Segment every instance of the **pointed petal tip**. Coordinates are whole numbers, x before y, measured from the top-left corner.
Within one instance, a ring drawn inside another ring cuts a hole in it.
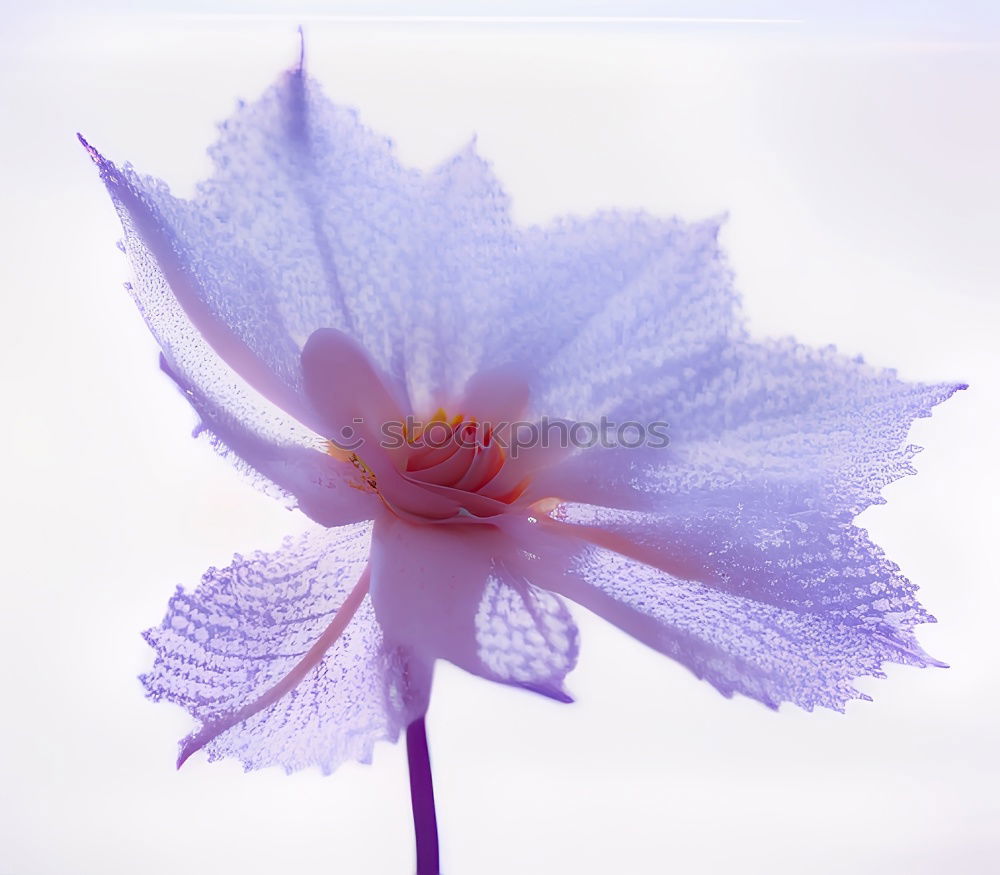
[[[434,170],[434,174],[444,174],[464,166],[477,167],[489,170],[492,164],[478,152],[478,133],[473,133],[467,141],[453,153],[445,158]]]
[[[77,139],[87,152],[94,164],[98,169],[102,180],[108,185],[114,182],[119,184],[122,182],[121,175],[114,163],[105,158],[81,133],[77,132]]]
[[[300,23],[297,28],[297,32],[299,40],[299,52],[296,69],[296,72],[300,73],[304,72],[305,66],[305,40],[303,27]]]
[[[208,739],[201,739],[204,728],[198,732],[193,733],[180,740],[178,756],[176,762],[176,769],[180,770],[190,757],[204,746]]]
[[[516,684],[523,689],[538,694],[555,701],[566,704],[572,704],[576,701],[563,689],[541,684],[536,684],[526,682]]]
[[[88,153],[94,162],[99,165],[103,163],[103,158],[95,147],[93,147],[81,133],[77,132],[76,134],[77,138],[80,143]]]
[[[935,407],[939,404],[949,399],[958,392],[970,389],[970,384],[963,382],[950,382],[939,384],[936,387],[941,394],[931,402],[931,408]],[[927,416],[931,415],[929,411],[923,415]]]

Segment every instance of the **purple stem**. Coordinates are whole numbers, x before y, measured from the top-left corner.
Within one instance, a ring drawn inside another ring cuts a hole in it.
[[[432,776],[424,718],[420,717],[408,725],[406,735],[411,797],[416,843],[417,875],[440,875],[438,839]]]

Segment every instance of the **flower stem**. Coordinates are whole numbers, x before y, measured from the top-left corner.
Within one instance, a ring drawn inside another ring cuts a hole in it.
[[[420,717],[408,725],[406,735],[412,810],[416,843],[417,875],[440,875],[438,839],[432,776],[424,718]]]

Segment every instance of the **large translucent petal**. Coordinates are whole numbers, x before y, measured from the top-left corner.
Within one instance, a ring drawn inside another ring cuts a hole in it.
[[[171,370],[165,360],[161,360],[161,367],[175,382],[201,419],[196,435],[207,439],[214,449],[233,463],[253,484],[292,507],[296,507],[316,522],[325,526],[337,526],[372,518],[378,503],[377,497],[365,487],[357,471],[351,466],[334,459],[314,440],[305,437],[299,442],[292,440],[278,427],[267,428],[268,420],[243,420],[224,404],[215,402],[201,390]],[[277,414],[279,423],[288,424]]]
[[[564,592],[645,642],[680,662],[728,696],[738,692],[776,708],[784,700],[809,710],[820,705],[840,711],[850,698],[870,698],[854,688],[854,680],[863,676],[883,677],[882,666],[888,661],[918,666],[936,664],[912,641],[889,640],[880,633],[839,621],[827,615],[789,611],[672,576],[608,551],[595,548],[581,555],[576,570],[587,589],[567,581]]]
[[[495,681],[524,687],[566,701],[562,682],[577,660],[577,629],[564,604],[557,596],[536,587],[511,564],[519,551],[516,544],[499,531],[487,526],[416,526],[385,514],[378,516],[373,537],[371,594],[377,617],[388,638],[412,650],[426,661],[443,658],[470,672]]]
[[[554,473],[555,484],[599,475],[608,489],[614,480],[667,502],[676,493],[746,484],[795,491],[812,507],[849,516],[878,501],[882,486],[913,470],[909,463],[915,449],[905,443],[910,424],[964,385],[904,383],[893,371],[876,368],[828,349],[812,350],[790,340],[752,342],[745,333],[727,267],[716,242],[717,223],[674,227],[674,233],[648,242],[651,256],[621,278],[606,277],[604,291],[591,286],[573,287],[601,298],[600,305],[581,320],[582,302],[557,308],[574,327],[565,343],[552,328],[554,354],[542,353],[532,389],[540,414],[596,423],[604,416],[615,427],[631,422],[648,431],[657,422],[670,439],[669,451],[644,445],[632,450],[608,450],[598,445],[564,461],[566,473]],[[638,229],[649,224],[636,217]]]
[[[865,530],[811,510],[794,513],[779,511],[743,492],[738,500],[696,504],[681,497],[665,511],[652,513],[566,504],[555,512],[557,518],[570,524],[563,531],[623,553],[676,575],[692,579],[710,588],[796,612],[821,614],[837,621],[865,628],[890,637],[908,634],[915,625],[933,620],[915,598],[916,588],[869,538]]]
[[[820,706],[841,710],[850,698],[869,698],[856,690],[852,681],[863,676],[881,677],[883,663],[894,662],[918,666],[941,665],[923,652],[903,623],[895,627],[854,621],[819,603],[811,610],[791,609],[687,579],[613,550],[541,525],[519,534],[523,550],[514,564],[538,583],[583,605],[643,642],[683,664],[727,696],[739,692],[775,708],[784,700],[808,709]],[[890,616],[889,592],[886,605],[874,608]]]
[[[368,559],[371,524],[360,524],[336,529],[315,530],[295,540],[288,540],[280,551],[237,557],[227,569],[209,569],[194,593],[179,588],[161,625],[145,633],[158,658],[143,680],[150,698],[178,703],[205,725],[256,700],[290,671],[319,638],[359,578]],[[424,712],[429,691],[428,668],[417,657],[385,639],[367,597],[342,635],[299,685],[271,706],[219,735],[206,746],[210,760],[230,756],[241,760],[247,769],[278,765],[289,771],[316,765],[327,774],[347,759],[369,761],[377,740],[395,741],[401,728]]]

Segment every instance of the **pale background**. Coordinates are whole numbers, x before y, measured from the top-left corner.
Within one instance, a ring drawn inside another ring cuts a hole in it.
[[[157,368],[154,344],[120,284],[128,278],[114,212],[74,134],[79,129],[108,155],[164,177],[183,194],[209,169],[204,149],[238,97],[254,98],[295,55],[295,25],[307,26],[310,68],[335,100],[360,106],[364,121],[395,138],[403,161],[430,168],[474,134],[512,195],[516,219],[527,223],[618,204],[696,219],[729,210],[723,237],[755,332],[838,346],[917,380],[967,380],[973,386],[913,428],[920,474],[887,489],[888,505],[867,511],[861,520],[913,580],[940,622],[921,633],[927,649],[954,666],[948,671],[890,668],[888,681],[860,681],[876,702],[852,704],[846,716],[726,700],[684,670],[582,612],[583,656],[569,686],[579,702],[567,707],[441,669],[429,718],[446,873],[975,873],[996,871],[998,840],[997,477],[1000,150],[998,29],[986,6],[884,4],[875,16],[860,3],[556,4],[298,4],[296,15],[274,16],[276,4],[250,4],[256,16],[234,16],[225,4],[161,3],[162,14],[98,2],[91,13],[5,4],[0,50],[2,345],[5,569],[0,617],[0,875],[128,875],[132,873],[407,873],[412,855],[404,749],[382,745],[372,766],[348,765],[331,778],[272,770],[245,776],[234,762],[173,767],[177,741],[192,725],[180,709],[147,703],[135,678],[151,661],[139,630],[159,622],[175,583],[195,584],[204,568],[256,548],[270,548],[304,523],[249,488],[204,446],[187,438],[194,417]],[[801,19],[776,23],[608,22],[344,22],[315,13],[600,14]]]

